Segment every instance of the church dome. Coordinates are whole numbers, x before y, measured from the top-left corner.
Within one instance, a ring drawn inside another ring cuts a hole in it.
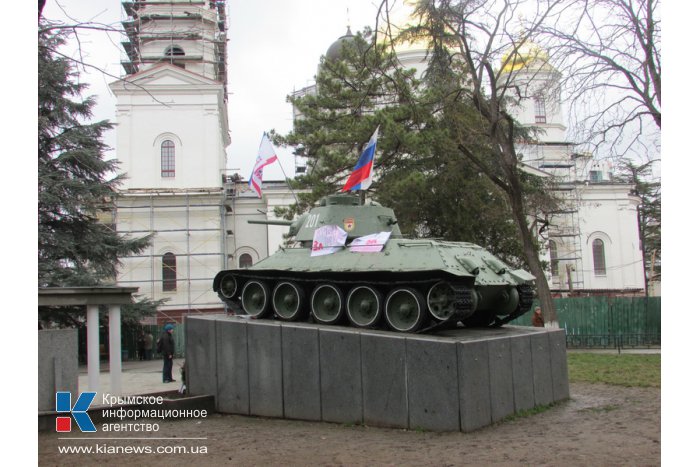
[[[412,37],[403,37],[402,34],[408,30],[414,28],[420,24],[420,18],[414,16],[415,1],[409,0],[405,0],[402,2],[397,2],[392,6],[389,18],[382,16],[383,25],[380,25],[377,35],[377,40],[382,43],[393,48],[396,53],[400,54],[419,51],[424,52],[430,49],[430,36],[426,35],[415,35]]]
[[[513,72],[527,67],[536,62],[543,64],[549,61],[549,54],[535,43],[530,41],[520,41],[519,44],[508,49],[501,59],[502,70],[505,72]]]
[[[343,46],[345,43],[349,46],[353,43],[354,37],[351,31],[349,26],[348,26],[346,34],[340,37],[334,42],[330,46],[327,51],[325,56],[327,60],[336,60],[340,58]]]

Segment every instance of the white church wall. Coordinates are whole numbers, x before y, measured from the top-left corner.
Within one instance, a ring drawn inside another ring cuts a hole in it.
[[[590,186],[582,192],[582,199],[579,209],[584,281],[586,288],[593,289],[644,289],[642,258],[637,227],[636,199],[628,197],[629,185],[609,185]],[[602,275],[594,273],[593,242],[596,238],[604,241],[606,273]]]
[[[120,105],[117,122],[120,128],[117,144],[120,149],[117,155],[128,178],[122,187],[126,189],[143,188],[165,189],[172,188],[182,189],[189,187],[213,187],[221,185],[221,168],[225,153],[218,131],[220,123],[215,111],[217,105],[216,96],[177,96],[168,106],[152,102],[151,98],[145,96],[128,105]],[[161,143],[170,138],[175,144],[175,177],[161,177]]]
[[[237,268],[242,254],[250,254],[254,264],[268,256],[268,230],[266,225],[249,224],[247,220],[267,220],[265,215],[266,209],[265,201],[256,197],[248,196],[236,196],[232,202],[232,221],[234,236],[228,239],[229,245],[228,250],[232,253],[228,262],[230,268]]]

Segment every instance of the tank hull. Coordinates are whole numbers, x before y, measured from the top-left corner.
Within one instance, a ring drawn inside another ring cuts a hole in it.
[[[292,248],[282,249],[249,269],[222,270],[214,279],[214,289],[231,310],[261,318],[273,317],[287,321],[311,320],[328,324],[341,324],[371,328],[383,328],[403,332],[425,332],[451,326],[497,326],[513,319],[529,310],[532,302],[532,277],[526,271],[510,269],[482,247],[470,243],[390,238],[380,252],[354,252],[346,247],[332,254],[311,257],[311,248]]]

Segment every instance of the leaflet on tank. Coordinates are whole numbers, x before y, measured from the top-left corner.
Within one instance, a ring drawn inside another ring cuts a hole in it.
[[[381,252],[384,246],[388,240],[392,232],[381,232],[379,233],[371,234],[356,238],[350,243],[350,252]]]
[[[311,257],[332,254],[342,249],[345,245],[348,233],[338,226],[333,224],[320,227],[314,231],[314,235],[311,252]]]

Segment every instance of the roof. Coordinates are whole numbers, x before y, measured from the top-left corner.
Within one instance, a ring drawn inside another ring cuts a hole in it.
[[[138,287],[104,286],[99,286],[95,287],[47,287],[38,289],[38,306],[59,306],[128,304],[132,304],[132,294],[138,292]]]

